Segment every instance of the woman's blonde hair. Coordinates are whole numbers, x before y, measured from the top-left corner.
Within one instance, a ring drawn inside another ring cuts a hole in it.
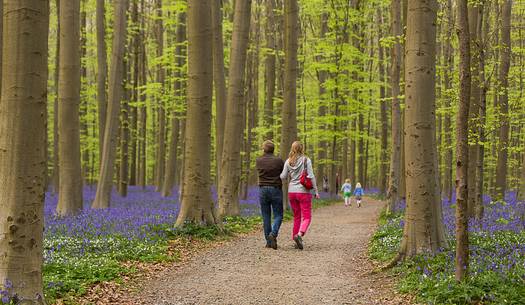
[[[356,184],[356,188],[362,188],[361,184],[359,182]]]
[[[291,149],[289,155],[288,161],[291,166],[295,166],[296,163],[299,158],[299,157],[304,156],[304,148],[303,144],[299,141],[296,141],[292,143]]]
[[[345,181],[345,183],[350,183],[351,181],[351,180],[347,178]]]

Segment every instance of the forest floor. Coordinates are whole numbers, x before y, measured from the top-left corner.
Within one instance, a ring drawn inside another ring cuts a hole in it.
[[[410,297],[398,294],[394,291],[394,278],[389,273],[372,275],[368,273],[375,268],[368,258],[368,243],[377,225],[377,218],[383,206],[382,202],[367,197],[362,207],[345,207],[341,204],[324,207],[314,210],[312,226],[304,239],[305,249],[301,251],[294,248],[290,237],[292,222],[283,222],[278,251],[266,248],[260,230],[201,251],[185,262],[150,271],[148,275],[134,281],[126,289],[129,293],[119,295],[110,303],[171,305],[180,304],[377,304],[412,304]]]

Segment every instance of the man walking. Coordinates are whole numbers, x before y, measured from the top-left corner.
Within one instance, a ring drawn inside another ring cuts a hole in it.
[[[264,234],[266,241],[266,247],[269,248],[277,249],[277,238],[283,218],[283,205],[282,182],[280,176],[284,166],[283,160],[274,155],[275,144],[272,141],[268,140],[263,143],[263,155],[256,160],[256,166],[258,171],[260,192],[259,195],[261,209],[261,213],[263,218]],[[271,223],[273,211],[273,225]]]

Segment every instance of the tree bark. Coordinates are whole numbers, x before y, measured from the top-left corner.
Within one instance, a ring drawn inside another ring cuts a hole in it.
[[[3,0],[3,39],[2,86],[0,108],[0,171],[0,208],[2,215],[0,222],[0,279],[3,289],[23,300],[25,304],[44,304],[42,273],[43,256],[44,204],[46,160],[46,110],[47,99],[49,6],[49,1],[33,0],[22,1],[18,0]],[[3,287],[7,279],[12,283],[12,288]]]
[[[113,178],[117,144],[117,133],[119,129],[119,122],[118,117],[120,110],[120,104],[123,94],[123,89],[122,82],[124,61],[124,51],[127,33],[127,22],[126,18],[127,0],[114,0],[114,32],[111,61],[111,68],[109,78],[109,94],[108,113],[106,120],[104,136],[103,151],[100,167],[99,177],[95,199],[92,204],[92,208],[108,208],[110,205],[110,200],[113,183]]]
[[[157,97],[157,113],[158,115],[157,122],[158,120],[156,161],[155,172],[155,181],[156,191],[160,192],[163,185],[166,155],[166,123],[164,99],[165,76],[166,72],[163,64],[162,63],[157,66],[157,82],[160,86],[160,97]],[[164,30],[163,19],[162,0],[156,0],[156,32],[157,54],[157,58],[162,58],[164,51]]]
[[[388,160],[388,123],[387,102],[385,99],[385,89],[386,85],[385,80],[385,73],[384,50],[380,43],[378,43],[379,77],[380,87],[379,91],[380,105],[381,129],[381,149],[380,158],[379,181],[380,194],[385,195],[387,190]],[[383,37],[383,27],[384,19],[382,13],[382,9],[377,9],[379,34],[379,39]]]
[[[319,178],[319,181],[322,181],[327,175],[325,167],[325,161],[327,157],[328,146],[328,142],[323,136],[318,142],[317,169],[316,173]],[[320,107],[319,105],[318,115],[321,119],[325,117],[327,112],[327,109],[326,102],[327,104],[325,83],[328,76],[328,72],[324,69],[319,69],[318,74]],[[328,32],[328,13],[324,12],[321,17],[320,39],[323,40]],[[318,127],[321,132],[326,131],[327,127],[325,123],[321,122]],[[317,61],[323,63],[324,59],[323,55],[319,55]]]
[[[400,76],[402,56],[401,51],[401,35],[403,34],[401,26],[401,0],[392,0],[391,11],[392,31],[396,41],[391,50],[391,57],[392,61],[391,68],[391,77],[392,99],[391,139],[392,147],[390,159],[390,166],[389,185],[387,195],[387,212],[391,213],[398,203],[400,199],[399,194],[400,190],[401,170],[401,138],[402,134],[401,113],[400,101],[399,97],[400,93]]]
[[[243,113],[245,105],[245,90],[244,85],[250,24],[251,8],[251,0],[245,1],[236,1],[235,6],[234,23],[231,52],[231,56],[229,72],[229,84],[227,98],[226,116],[228,119],[225,123],[223,149],[223,153],[221,159],[221,165],[218,191],[219,217],[236,215],[240,215],[239,198],[239,192],[241,157],[240,150],[245,127],[242,123]]]
[[[185,57],[183,53],[183,44],[186,39],[186,15],[183,11],[178,17],[176,45],[175,53],[177,66],[175,70],[175,90],[177,104],[175,105],[175,109],[172,114],[171,123],[172,126],[168,160],[166,167],[164,183],[161,196],[166,197],[170,196],[175,185],[178,169],[178,149],[180,134],[185,135],[181,133],[181,124],[179,108],[183,102],[184,98],[183,82],[182,78],[184,75],[182,71],[185,64]]]
[[[176,223],[179,227],[188,221],[200,224],[214,224],[218,221],[214,214],[214,205],[210,194],[211,144],[212,97],[213,90],[212,47],[213,33],[211,19],[211,9],[207,1],[195,0],[188,0],[188,7],[187,11],[188,19],[188,90],[187,99],[188,103],[186,120],[184,174],[181,210]]]
[[[120,117],[121,121],[120,132],[120,167],[118,191],[121,197],[125,197],[127,196],[129,181],[129,143],[130,133],[129,124],[130,126],[129,118],[130,120],[129,112],[130,108],[129,103],[130,98],[129,89],[128,83],[130,78],[129,67],[129,61],[125,60],[123,69],[124,89],[123,98],[121,102],[121,108],[122,108]]]
[[[212,11],[213,33],[213,72],[215,91],[216,113],[216,153],[217,175],[217,182],[220,175],[221,160],[223,151],[224,134],[225,130],[227,98],[225,75],[224,56],[223,31],[222,29],[223,17],[221,6],[221,0],[212,0]]]
[[[137,163],[138,141],[138,107],[135,105],[130,105],[130,151],[129,158],[130,162],[129,171],[129,185],[137,185]],[[140,32],[138,29],[134,34],[132,40],[133,53],[132,54],[132,103],[138,103],[139,99],[139,89],[140,57]],[[132,6],[131,19],[133,26],[140,27],[139,18],[139,9],[138,0],[133,0]]]
[[[99,127],[99,156],[102,156],[102,152],[104,140],[104,135],[107,112],[107,99],[106,86],[108,69],[107,58],[107,52],[105,38],[106,33],[105,26],[105,0],[97,0],[96,5],[96,25],[97,47],[97,60],[98,64],[97,83],[97,97],[98,105]]]
[[[496,194],[498,199],[504,199],[504,196],[507,189],[507,165],[508,155],[509,133],[509,115],[508,94],[509,88],[508,76],[510,67],[511,55],[511,18],[512,0],[505,0],[501,6],[502,15],[501,34],[501,60],[499,68],[499,86],[498,91],[500,92],[499,97],[499,121],[501,125],[499,129],[499,143],[497,160],[496,179]]]
[[[146,143],[146,129],[147,119],[146,94],[144,89],[139,89],[139,97],[140,105],[138,110],[137,135],[138,133],[137,156],[138,163],[137,170],[137,185],[144,189],[146,186]],[[141,15],[142,15],[139,33],[140,48],[139,59],[139,87],[144,87],[147,83],[147,59],[145,45],[145,11],[145,1],[141,0]]]
[[[60,64],[58,90],[58,102],[59,156],[59,195],[56,213],[61,216],[78,214],[82,209],[82,189],[83,185],[81,169],[80,136],[80,115],[79,111],[80,99],[81,73],[80,42],[80,0],[60,1],[60,8],[61,40],[59,56]]]
[[[450,92],[452,88],[452,73],[454,66],[454,59],[453,48],[451,42],[452,34],[452,30],[454,23],[452,0],[448,0],[447,5],[447,18],[449,26],[448,25],[445,37],[445,46],[444,55],[445,67],[444,71],[445,101],[445,108],[450,110],[452,97]],[[443,182],[443,191],[445,198],[452,200],[452,170],[453,166],[452,136],[451,126],[452,126],[451,111],[446,111],[444,115],[445,148],[444,166],[445,170]]]
[[[439,192],[436,186],[437,166],[437,155],[435,125],[435,77],[436,25],[437,1],[413,0],[408,0],[407,33],[405,59],[406,82],[405,87],[406,100],[405,121],[406,181],[407,204],[403,237],[400,249],[400,257],[413,256],[417,254],[430,252],[434,253],[445,244]]]
[[[58,124],[59,120],[58,113],[58,84],[59,80],[60,60],[59,62],[60,54],[59,56],[60,48],[60,0],[56,0],[55,3],[56,7],[57,19],[57,32],[55,56],[55,69],[54,74],[55,96],[53,107],[53,179],[53,192],[58,195],[59,181],[59,139]]]
[[[471,54],[470,56],[471,66],[471,77],[470,100],[469,110],[468,153],[468,180],[467,184],[469,196],[467,202],[467,217],[473,217],[475,209],[477,205],[477,197],[473,195],[476,193],[476,186],[477,176],[476,178],[478,153],[480,147],[479,142],[479,136],[478,132],[479,126],[480,103],[481,87],[479,75],[479,63],[480,49],[479,34],[477,31],[477,26],[479,15],[479,5],[475,6],[469,3],[468,10],[469,34]]]
[[[467,276],[469,260],[468,237],[468,203],[469,193],[468,182],[469,148],[468,144],[469,122],[469,107],[471,103],[470,97],[471,91],[471,71],[470,58],[471,54],[468,17],[467,0],[462,0],[458,2],[457,10],[458,18],[458,27],[457,31],[459,40],[460,57],[459,68],[460,79],[459,108],[456,121],[456,137],[457,139],[456,150],[456,240],[455,277],[457,281],[461,281]]]
[[[273,132],[274,118],[273,120],[274,112],[274,102],[276,82],[276,41],[275,37],[276,27],[275,25],[276,21],[274,10],[275,10],[275,0],[267,0],[266,3],[266,30],[265,28],[266,45],[265,72],[265,85],[266,89],[265,92],[264,115],[264,125],[268,130],[265,136],[266,139],[273,139],[274,135]]]
[[[297,139],[297,120],[296,97],[296,83],[298,68],[297,56],[298,44],[299,12],[299,8],[297,0],[284,0],[285,40],[285,52],[284,75],[284,87],[282,111],[282,122],[281,141],[280,145],[281,149],[281,158],[287,159],[288,153],[292,143]]]

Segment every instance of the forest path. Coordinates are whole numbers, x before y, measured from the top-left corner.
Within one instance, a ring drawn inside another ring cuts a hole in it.
[[[362,208],[344,207],[342,203],[314,210],[311,227],[304,239],[305,247],[303,251],[295,249],[290,239],[292,222],[285,222],[281,228],[278,251],[265,248],[261,231],[238,239],[198,256],[186,264],[162,271],[153,280],[143,283],[134,299],[135,303],[164,305],[187,304],[365,304],[409,304],[404,297],[394,293],[392,287],[393,279],[384,274],[380,275],[364,275],[373,268],[367,257],[367,244],[376,226],[377,218],[384,203],[370,198],[365,198]]]

